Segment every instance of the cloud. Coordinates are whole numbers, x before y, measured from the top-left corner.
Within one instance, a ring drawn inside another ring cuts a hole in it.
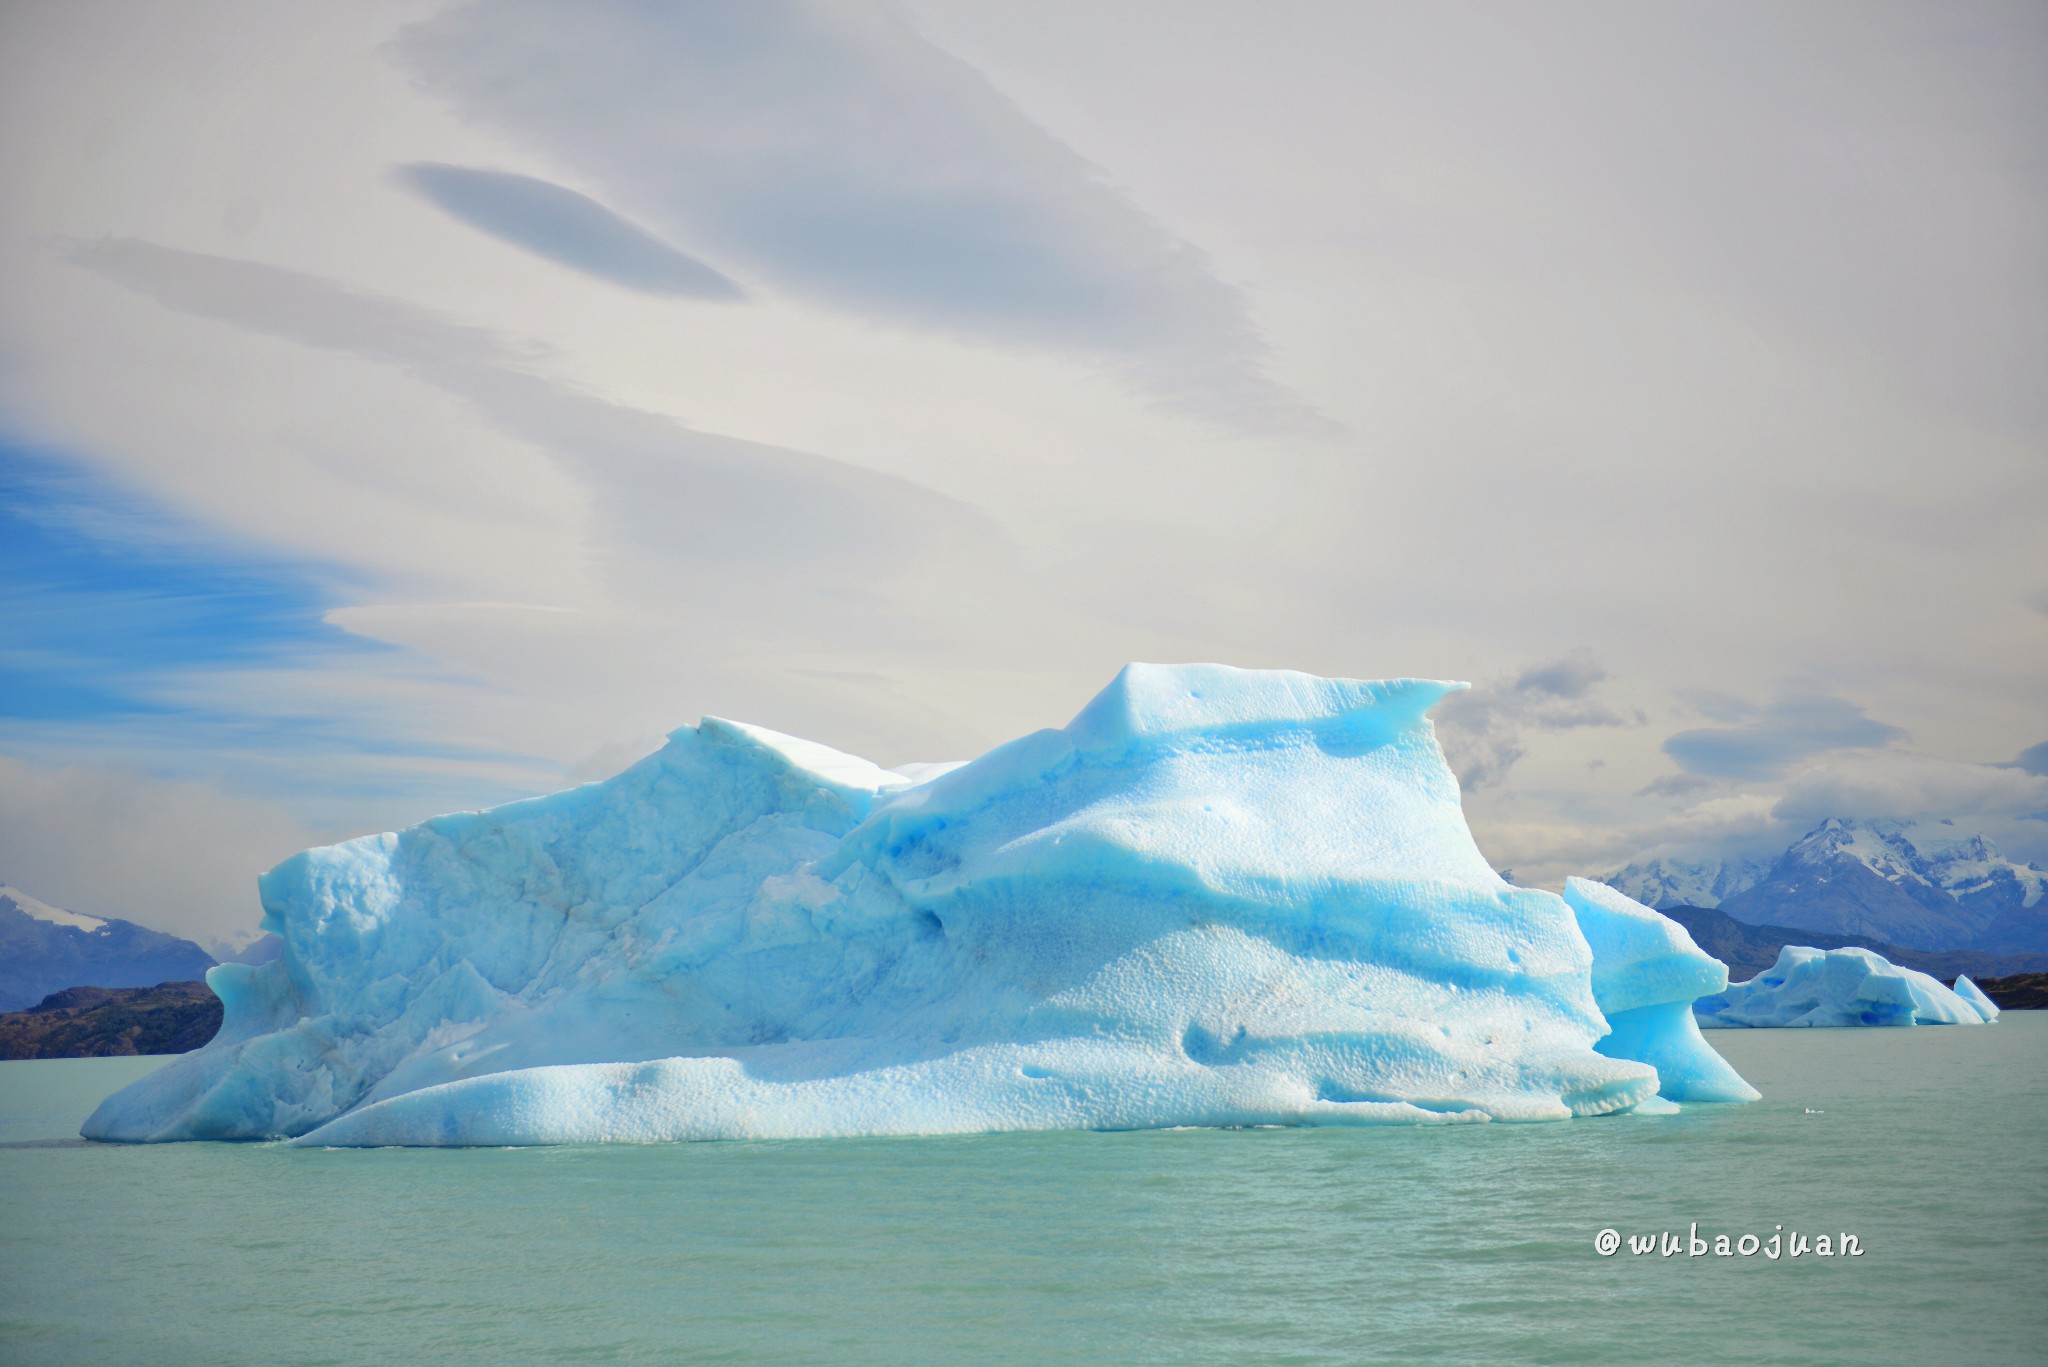
[[[1560,660],[1526,670],[1515,682],[1512,691],[1525,694],[1542,694],[1565,699],[1575,699],[1583,696],[1594,686],[1608,677],[1607,671],[1596,662],[1589,651],[1581,650]]]
[[[415,163],[396,169],[398,180],[453,217],[496,238],[582,273],[646,293],[720,300],[743,300],[745,291],[720,272],[679,251],[589,197],[547,181],[518,174],[437,163]]]
[[[1637,790],[1638,796],[1684,799],[1721,787],[1721,782],[1715,779],[1691,774],[1662,775]]]
[[[1744,707],[1742,724],[1716,729],[1694,729],[1675,734],[1665,741],[1663,751],[1689,773],[1710,777],[1757,780],[1775,777],[1797,762],[1831,750],[1881,747],[1905,736],[1904,731],[1866,716],[1862,707],[1829,694],[1806,693],[1784,697],[1768,705]],[[1733,721],[1736,709],[1722,708],[1719,716]]]
[[[745,716],[886,757],[911,758],[957,734],[988,744],[988,702],[1067,663],[1035,659],[1019,640],[1056,640],[1105,679],[1133,651],[1047,599],[998,524],[975,508],[909,480],[813,454],[701,432],[666,416],[603,400],[540,373],[547,351],[298,272],[121,238],[76,246],[76,263],[183,314],[390,367],[465,403],[488,425],[547,455],[587,501],[585,547],[595,590],[579,592],[568,575],[559,601],[434,601],[402,590],[387,602],[357,600],[328,612],[324,621],[442,664],[442,677],[407,681],[392,692],[390,730],[442,719],[464,737],[518,737],[527,754],[583,755],[609,729],[614,740],[672,726],[706,711]],[[858,690],[815,675],[817,667],[870,672],[878,684]],[[362,694],[322,700],[331,707],[380,700],[368,678],[349,677]],[[518,695],[472,721],[494,681]],[[945,698],[965,687],[975,708]],[[450,764],[489,758],[449,754]]]
[[[1640,724],[1641,714],[1627,715],[1588,696],[1609,674],[1583,647],[1565,657],[1528,668],[1507,685],[1473,689],[1447,698],[1434,713],[1444,745],[1462,786],[1469,790],[1498,784],[1526,753],[1527,736],[1534,732]]]
[[[923,39],[892,8],[844,4],[686,2],[483,0],[407,28],[389,49],[423,86],[468,117],[604,189],[608,199],[674,241],[734,263],[772,287],[871,319],[939,329],[958,337],[1061,349],[1106,362],[1139,387],[1181,410],[1250,428],[1321,423],[1302,402],[1263,375],[1266,348],[1238,291],[1217,279],[1203,255],[1131,203],[1075,151],[1039,127],[972,68]]]
[[[190,938],[218,951],[252,938],[261,913],[253,882],[257,874],[312,842],[304,827],[277,807],[194,782],[169,782],[134,772],[77,765],[45,767],[0,754],[0,876],[43,900],[91,915],[120,918]]]
[[[332,285],[306,274],[237,259],[180,250],[133,238],[108,237],[72,245],[71,261],[178,312],[247,327],[315,349],[378,358],[429,381],[480,368],[518,365],[546,359],[546,348],[516,345],[491,330],[452,323],[420,308]]]
[[[1904,821],[1933,818],[2015,821],[2035,819],[2048,812],[2048,777],[2007,766],[1965,763],[1912,753],[1881,751],[1867,754],[1837,756],[1802,767],[1790,774],[1772,814],[1803,829],[1830,816],[1890,819]]]
[[[2023,749],[2010,765],[2032,775],[2048,775],[2048,740]]]
[[[2048,776],[2030,774],[2012,765],[1971,764],[1895,749],[1835,751],[1797,764],[1777,784],[1731,792],[1732,782],[1683,774],[1651,783],[1651,795],[1678,799],[1671,809],[1648,812],[1642,803],[1581,800],[1575,813],[1510,808],[1483,826],[1481,846],[1497,861],[1509,861],[1529,881],[1553,886],[1567,874],[1605,871],[1657,858],[1748,858],[1769,861],[1829,817],[1889,820],[1908,824],[1952,821],[1954,834],[1982,834],[2010,857],[2041,862],[2048,857]]]
[[[1558,811],[1507,817],[1487,823],[1479,842],[1493,862],[1512,864],[1525,886],[1559,886],[1567,875],[1599,877],[1632,862],[1659,857],[1693,858],[1738,856],[1767,857],[1783,850],[1792,837],[1772,814],[1773,798],[1759,794],[1730,794],[1647,819],[1628,820],[1611,814]]]
[[[986,554],[998,553],[1001,537],[974,509],[904,479],[814,455],[696,431],[664,416],[608,402],[553,382],[527,367],[547,354],[485,330],[454,324],[420,308],[350,290],[302,273],[127,239],[108,239],[75,247],[73,261],[173,309],[308,346],[383,362],[468,402],[491,424],[569,463],[595,494],[606,538],[625,538],[643,557],[636,570],[662,566],[722,578],[730,596],[797,584],[813,585],[825,565],[849,576],[872,575],[939,545],[974,538]]]
[[[1748,721],[1758,716],[1762,709],[1756,704],[1735,695],[1715,690],[1688,689],[1679,691],[1677,697],[1697,713],[1711,721],[1730,723]]]
[[[2042,313],[2012,281],[2039,278],[2039,189],[2010,154],[2033,145],[2021,42],[1939,43],[1947,18],[1810,16],[1795,43],[1724,41],[1758,26],[1665,12],[1615,26],[1535,17],[1484,33],[1426,7],[1232,10],[905,4],[915,26],[851,5],[356,7],[314,26],[273,7],[133,8],[114,43],[96,10],[47,5],[6,53],[4,403],[10,428],[290,565],[344,566],[356,581],[337,594],[287,568],[275,577],[351,632],[408,647],[307,669],[312,643],[186,667],[184,616],[150,617],[141,572],[96,624],[89,596],[44,603],[53,633],[178,624],[136,636],[142,680],[75,676],[128,701],[237,714],[231,729],[154,711],[88,735],[77,717],[0,730],[0,750],[169,769],[289,798],[307,822],[343,826],[308,804],[347,787],[408,818],[543,785],[580,756],[715,710],[893,759],[956,757],[1069,713],[1126,658],[1210,658],[1339,674],[1477,677],[1476,710],[1442,730],[1475,792],[1474,821],[1628,830],[1670,809],[1743,790],[1774,806],[1786,775],[1834,750],[1752,781],[1685,772],[1658,748],[1670,731],[1754,727],[1782,676],[1885,681],[1870,711],[1958,756],[2003,759],[2039,741],[2040,435]],[[392,167],[428,162],[541,176],[746,285],[750,306],[717,308],[632,291],[500,246],[392,183]],[[1259,413],[1260,338],[1248,308],[1355,441],[1244,440],[1132,402],[1126,380],[1213,413]],[[52,263],[47,244],[115,234],[293,269],[105,255],[90,273]],[[459,772],[427,739],[543,760],[421,790],[406,755]],[[1679,687],[1725,689],[1713,710],[1651,730],[1593,724],[1669,707]],[[892,471],[1001,516],[873,483],[806,450]],[[1615,677],[1530,667],[1582,642]],[[1711,529],[1752,526],[1753,553],[1729,557]]]

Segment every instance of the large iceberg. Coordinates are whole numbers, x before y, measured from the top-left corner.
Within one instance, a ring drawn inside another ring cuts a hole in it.
[[[273,963],[221,965],[207,977],[227,1008],[218,1038],[103,1102],[82,1131],[95,1139],[281,1138],[326,1145],[459,1145],[1214,1125],[1547,1120],[1756,1096],[1698,1036],[1689,1004],[1727,979],[1676,924],[1604,887],[1574,881],[1565,897],[1503,883],[1476,847],[1426,711],[1456,685],[1408,680],[1368,683],[1210,666],[1130,666],[1066,727],[1020,738],[965,765],[893,773],[826,747],[715,718],[673,733],[664,749],[600,784],[298,854],[259,879],[265,926],[284,946]]]
[[[1967,977],[1959,978],[1954,991],[1926,973],[1893,964],[1871,950],[1859,948],[1820,949],[1786,944],[1773,967],[1746,982],[1730,985],[1724,991],[1703,995],[1693,1006],[1701,1025],[1707,1028],[1905,1026],[1947,1024],[1984,1024],[1996,1019],[1999,1011]]]

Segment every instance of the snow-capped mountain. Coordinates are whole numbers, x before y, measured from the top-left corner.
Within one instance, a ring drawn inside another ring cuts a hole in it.
[[[2004,954],[2048,952],[2048,872],[2007,859],[1984,836],[1960,832],[1948,821],[1912,825],[1890,821],[1831,818],[1799,839],[1768,867],[1749,861],[1654,861],[1625,868],[1607,882],[1651,906],[1716,906],[1736,920],[1855,936],[1926,950],[1975,949]]]
[[[1993,844],[1980,835],[1944,838],[1939,834],[1916,833],[1914,841],[1931,878],[1966,907],[1982,907],[1994,913],[2039,906],[2048,890],[2048,873],[2029,864],[2021,866],[2003,857]]]
[[[1677,906],[1716,908],[1726,899],[1760,882],[1771,866],[1764,861],[1742,858],[1690,861],[1662,858],[1639,864],[1633,864],[1601,880],[1639,902],[1654,908]]]
[[[50,993],[74,986],[135,987],[200,978],[216,960],[194,943],[120,919],[104,919],[60,909],[12,886],[0,885],[0,1011],[12,1011],[35,1005]]]

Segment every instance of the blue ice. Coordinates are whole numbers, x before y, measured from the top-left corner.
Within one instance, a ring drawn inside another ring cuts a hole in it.
[[[1988,1023],[1996,1020],[2001,1010],[1968,976],[1958,976],[1951,989],[1957,997],[1975,1009],[1984,1022]]]
[[[211,971],[227,1017],[215,1041],[106,1100],[83,1129],[99,1139],[288,1138],[319,1145],[490,1145],[1089,1128],[1555,1120],[1755,1096],[1694,1029],[1690,1002],[1727,980],[1677,925],[1603,887],[1574,881],[1565,896],[1504,884],[1475,845],[1426,712],[1457,684],[1355,681],[1220,667],[1130,665],[1069,724],[1014,740],[965,765],[891,772],[817,744],[714,718],[675,732],[663,749],[605,782],[298,854],[259,879],[264,927],[284,942],[276,962]]]
[[[1989,1023],[1999,1011],[1967,977],[1958,980],[1956,991],[1927,974],[1893,964],[1871,950],[1856,948],[1825,950],[1787,944],[1772,967],[1749,981],[1730,985],[1724,992],[1702,996],[1693,1006],[1701,1025],[1708,1028],[1899,1026]]]

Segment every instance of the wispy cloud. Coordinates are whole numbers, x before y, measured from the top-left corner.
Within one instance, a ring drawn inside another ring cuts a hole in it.
[[[1591,695],[1609,675],[1588,650],[1581,649],[1561,658],[1529,667],[1509,682],[1474,689],[1448,698],[1435,712],[1447,753],[1464,788],[1476,789],[1499,784],[1527,751],[1527,738],[1532,732],[1573,730],[1585,727],[1617,727],[1644,720],[1639,714],[1625,714]]]
[[[436,163],[416,163],[396,168],[397,179],[452,216],[498,239],[585,274],[646,293],[723,300],[742,300],[745,291],[722,273],[681,252],[587,196],[548,181],[514,173]]]
[[[1716,791],[1726,786],[1721,780],[1700,775],[1683,773],[1659,776],[1637,790],[1637,796],[1680,800],[1695,799],[1703,794]]]
[[[459,326],[421,308],[370,296],[302,273],[112,238],[76,247],[75,262],[175,310],[260,334],[393,367],[468,404],[484,423],[546,453],[589,499],[588,551],[601,591],[594,599],[512,604],[359,598],[329,613],[327,620],[374,639],[402,643],[494,676],[588,695],[592,661],[619,678],[607,694],[666,699],[659,724],[675,725],[674,692],[685,677],[704,695],[736,695],[758,710],[792,698],[833,694],[827,718],[873,702],[796,669],[891,660],[891,672],[916,670],[936,655],[951,669],[984,669],[1015,656],[1015,632],[1047,633],[1049,613],[998,524],[973,507],[911,481],[817,455],[697,431],[670,418],[594,397],[543,373],[544,353],[485,330]],[[1066,638],[1086,636],[1086,623],[1069,623]]]
[[[72,260],[174,309],[294,342],[388,364],[471,404],[485,420],[571,464],[596,494],[606,536],[628,539],[646,558],[634,567],[641,576],[661,565],[724,577],[732,591],[779,582],[815,582],[820,566],[869,575],[939,544],[972,538],[992,548],[1001,536],[974,509],[906,480],[815,455],[699,432],[666,417],[591,397],[528,368],[546,353],[485,330],[455,324],[414,306],[371,296],[298,272],[122,238],[78,245]]]
[[[1109,364],[1146,391],[1185,411],[1252,428],[1321,423],[1300,399],[1264,376],[1265,346],[1238,291],[1218,279],[1201,253],[1133,204],[1077,152],[1039,127],[972,68],[921,38],[894,10],[870,5],[687,2],[484,0],[412,26],[390,49],[421,83],[466,115],[602,187],[610,200],[674,241],[735,265],[775,288],[880,321],[936,328],[964,338],[1058,348]]]
[[[1776,777],[1798,762],[1830,751],[1881,747],[1906,736],[1903,730],[1868,717],[1861,706],[1825,693],[1795,693],[1760,706],[1727,699],[1716,699],[1716,719],[1740,722],[1731,726],[1683,731],[1666,739],[1662,750],[1689,773],[1702,776],[1754,780]]]

